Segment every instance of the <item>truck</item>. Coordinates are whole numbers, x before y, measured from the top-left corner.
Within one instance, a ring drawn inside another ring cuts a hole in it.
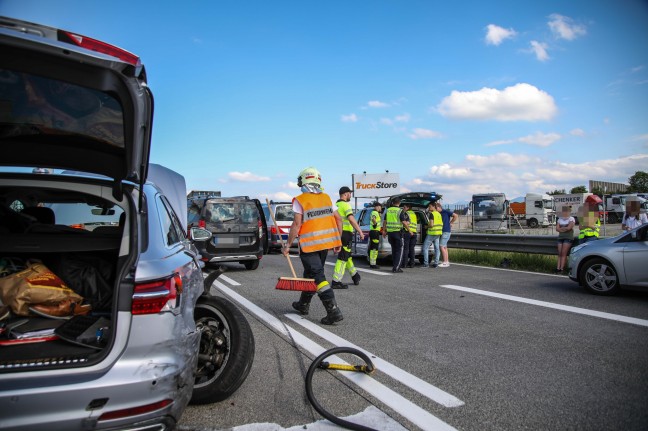
[[[626,210],[626,205],[629,200],[637,200],[640,204],[640,212],[648,212],[648,200],[636,194],[615,194],[605,198],[605,208],[607,215],[607,222],[613,224],[621,221]]]
[[[556,211],[560,215],[563,206],[571,206],[571,211],[570,215],[575,218],[577,225],[578,223],[578,213],[581,207],[585,204],[596,205],[599,214],[599,218],[603,218],[604,213],[603,202],[600,197],[592,193],[576,193],[572,194],[565,194],[553,195]]]
[[[511,222],[515,220],[521,225],[525,224],[530,228],[536,228],[540,226],[547,227],[555,224],[556,218],[556,210],[553,197],[548,194],[526,193],[524,202],[511,202],[509,205],[509,215],[512,219]]]
[[[509,204],[504,193],[484,193],[480,194],[473,194],[471,202],[469,204],[469,209],[472,216],[473,226],[474,230],[481,230],[496,231],[508,229],[508,210]]]

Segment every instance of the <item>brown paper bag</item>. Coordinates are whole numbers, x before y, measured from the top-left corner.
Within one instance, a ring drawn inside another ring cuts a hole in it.
[[[42,305],[56,305],[62,302],[73,303],[80,305],[84,299],[67,286],[60,278],[41,263],[33,263],[28,265],[25,270],[0,278],[0,296],[4,304],[9,306],[16,315],[29,316],[29,306]]]

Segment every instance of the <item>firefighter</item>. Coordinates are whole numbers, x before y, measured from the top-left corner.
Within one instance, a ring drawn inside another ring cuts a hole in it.
[[[346,186],[342,186],[339,190],[340,199],[336,202],[338,213],[342,219],[343,227],[341,238],[342,248],[338,255],[334,271],[332,285],[332,289],[345,289],[349,286],[341,282],[346,269],[348,269],[353,281],[354,285],[358,285],[361,277],[354,265],[351,254],[351,247],[354,229],[358,234],[361,241],[364,240],[364,235],[353,215],[353,210],[349,202],[351,198],[352,190]]]
[[[397,273],[402,273],[403,247],[403,229],[409,229],[409,218],[407,214],[399,208],[400,204],[400,197],[394,197],[391,201],[391,206],[387,208],[383,225],[383,237],[387,237],[392,249],[392,257],[393,265],[392,272]]]
[[[369,240],[368,248],[370,268],[375,269],[381,268],[377,264],[380,236],[382,228],[381,218],[382,206],[377,200],[373,205],[374,209],[371,213],[370,223]]]
[[[343,320],[343,316],[336,302],[334,292],[326,279],[324,272],[324,267],[329,248],[339,253],[341,249],[342,220],[338,213],[334,211],[331,199],[321,188],[321,175],[317,169],[310,167],[300,171],[297,182],[303,193],[293,199],[294,220],[289,233],[288,240],[284,245],[282,251],[285,256],[289,255],[290,245],[299,235],[300,259],[304,268],[304,278],[314,279],[317,286],[317,293],[325,308],[327,315],[321,319],[321,324],[330,325]],[[292,302],[292,307],[303,315],[307,315],[314,292],[302,292],[298,302]]]

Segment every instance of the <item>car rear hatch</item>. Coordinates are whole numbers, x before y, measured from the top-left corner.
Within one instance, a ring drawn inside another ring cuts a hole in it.
[[[119,193],[122,179],[142,184],[147,176],[153,109],[153,98],[147,86],[145,70],[138,57],[121,49],[87,37],[49,27],[0,16],[0,145],[2,149],[1,166],[60,169],[98,174],[115,179],[115,193]]]
[[[263,233],[261,219],[263,212],[259,210],[260,205],[255,200],[231,198],[233,199],[221,198],[223,199],[211,199],[207,200],[203,209],[203,217],[206,229],[213,233],[207,248],[209,253],[221,255],[232,254],[236,255],[253,254],[258,253]]]

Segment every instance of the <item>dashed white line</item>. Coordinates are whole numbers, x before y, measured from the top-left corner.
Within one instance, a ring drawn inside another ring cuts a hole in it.
[[[440,285],[440,287],[486,296],[534,305],[585,315],[642,326],[648,327],[648,320],[641,319],[615,314],[586,309],[554,303],[536,300],[521,297],[480,290],[461,286],[451,285]]]
[[[378,271],[369,269],[361,268],[356,267],[357,270],[363,272],[384,276],[390,276],[394,274]],[[335,266],[335,263],[329,262],[325,262],[326,266],[327,265]]]
[[[372,353],[326,330],[296,314],[295,313],[285,314],[288,318],[322,338],[339,347],[353,347],[363,352],[372,358],[372,361],[378,370],[387,374],[432,400],[446,407],[458,407],[464,405],[464,402],[450,394],[397,367],[389,362],[378,357]]]
[[[413,423],[425,430],[456,430],[453,427],[443,421],[367,375],[362,373],[343,371],[336,371],[344,376]],[[316,357],[327,350],[299,332],[288,326],[275,317],[232,290],[217,280],[213,283],[223,293],[268,324],[277,331],[291,338],[295,343]],[[338,357],[332,355],[330,359],[340,363],[346,363]]]

